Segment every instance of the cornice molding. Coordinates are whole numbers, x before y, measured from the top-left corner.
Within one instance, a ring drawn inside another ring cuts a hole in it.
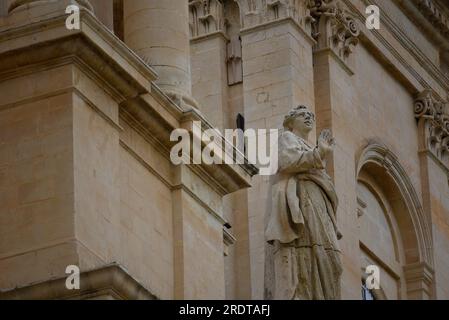
[[[442,28],[444,29],[441,24],[435,22],[435,18],[433,18],[424,12],[424,10],[418,6],[411,0],[392,0],[395,4],[399,6],[412,21],[425,33],[429,40],[433,41],[437,46],[441,47],[441,50],[449,51],[449,36],[441,32]]]
[[[446,39],[449,39],[449,9],[442,7],[444,6],[437,1],[433,0],[412,0],[413,3],[418,9],[428,20]]]
[[[159,90],[153,81],[158,77],[153,70],[95,18],[89,10],[80,7],[80,30],[68,30],[65,26],[66,13],[60,10],[65,1],[55,2],[51,17],[47,15],[39,21],[38,16],[32,23],[16,25],[12,23],[0,29],[0,82],[5,78],[9,79],[32,72],[38,66],[52,68],[52,63],[58,63],[62,60],[66,63],[76,63],[91,78],[100,83],[122,108],[126,108],[135,119],[145,127],[147,134],[152,136],[169,150],[172,144],[169,139],[172,130],[183,127],[189,121],[200,121],[204,129],[213,128],[199,111],[193,108],[184,111],[168,96]],[[208,177],[208,182],[213,184],[227,194],[250,186],[250,179],[257,171],[254,166],[247,164],[242,165],[200,165],[196,170],[201,173],[200,177]]]
[[[0,300],[73,300],[84,299],[86,300],[98,298],[110,297],[116,300],[157,300],[158,298],[148,290],[142,286],[139,282],[130,276],[127,271],[117,264],[114,264],[97,269],[80,273],[80,290],[68,290],[65,285],[66,281],[65,277],[23,287],[4,292],[0,292]]]
[[[399,51],[391,44],[379,30],[369,30],[362,28],[361,30],[360,39],[362,43],[376,51],[376,56],[381,63],[389,69],[394,69],[400,76],[398,78],[401,82],[405,81],[408,88],[414,93],[419,92],[425,88],[436,86],[426,80],[420,72],[416,70],[412,63],[403,57]],[[417,61],[419,66],[423,68],[432,79],[445,91],[449,91],[449,78],[443,74],[439,68],[414,44],[413,40],[403,33],[398,25],[385,13],[381,14],[382,23],[386,28],[408,53]],[[356,15],[359,21],[364,21],[365,17],[365,13],[358,10],[356,5],[352,3],[355,0],[342,0],[352,13]],[[359,0],[364,4],[369,5],[376,4],[374,0]],[[382,50],[386,50],[391,56],[386,55]],[[378,40],[382,47],[372,40]],[[411,79],[415,80],[419,85],[414,84]],[[401,68],[407,71],[409,75],[404,73]]]

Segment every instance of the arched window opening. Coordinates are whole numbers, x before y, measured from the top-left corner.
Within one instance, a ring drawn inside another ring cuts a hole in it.
[[[385,299],[428,299],[432,297],[433,293],[432,285],[433,281],[433,259],[430,251],[431,235],[419,198],[409,177],[395,155],[383,145],[372,143],[365,148],[361,155],[357,168],[357,210],[362,280],[369,265],[378,269],[380,287]]]
[[[404,278],[402,267],[404,265],[403,248],[401,242],[397,240],[401,238],[394,215],[393,210],[387,198],[380,186],[376,183],[374,178],[366,171],[361,173],[357,186],[357,196],[360,203],[364,203],[363,214],[358,218],[359,226],[360,255],[362,270],[363,271],[369,266],[375,266],[379,271],[379,282],[384,290],[387,298],[395,300],[403,299],[405,293],[402,291]]]

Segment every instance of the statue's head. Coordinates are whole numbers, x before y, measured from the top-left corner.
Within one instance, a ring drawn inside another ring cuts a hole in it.
[[[312,130],[315,123],[315,116],[306,106],[300,105],[293,108],[285,117],[283,125],[286,130],[293,131],[297,131],[302,133],[307,134]]]

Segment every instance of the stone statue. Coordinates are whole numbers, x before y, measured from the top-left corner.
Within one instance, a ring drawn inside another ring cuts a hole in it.
[[[266,282],[266,299],[307,300],[333,300],[340,299],[340,278],[342,273],[341,254],[337,242],[342,236],[336,225],[337,196],[331,179],[325,171],[325,158],[332,150],[335,143],[330,130],[324,130],[320,135],[316,147],[308,143],[308,136],[314,125],[314,115],[304,106],[297,106],[284,119],[284,130],[279,139],[279,168],[272,191],[271,211],[266,231],[267,249]]]

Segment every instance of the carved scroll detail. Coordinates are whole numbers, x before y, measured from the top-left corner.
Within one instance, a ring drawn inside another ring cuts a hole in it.
[[[447,112],[448,107],[446,103],[437,99],[431,90],[425,90],[417,96],[414,105],[414,110],[416,118],[420,120],[424,133],[423,145],[422,147],[431,152],[449,169],[449,115]]]
[[[333,50],[340,58],[345,59],[352,53],[359,42],[358,37],[360,33],[360,29],[355,19],[350,12],[344,9],[340,1],[341,0],[310,0],[309,7],[311,15],[314,19],[312,35],[318,43],[317,48],[322,49],[329,48]]]

